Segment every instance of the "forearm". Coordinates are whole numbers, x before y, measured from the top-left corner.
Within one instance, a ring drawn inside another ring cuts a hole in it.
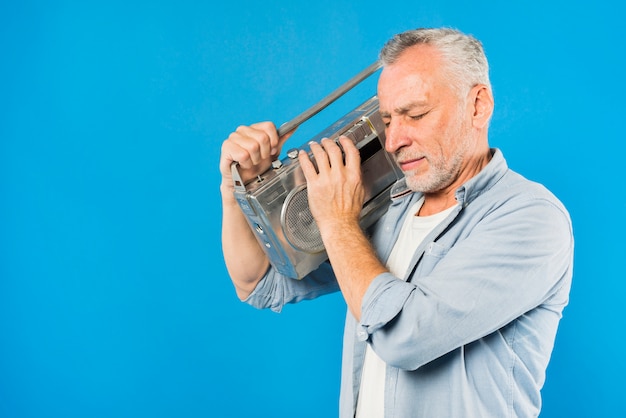
[[[223,213],[222,224],[222,250],[226,266],[239,298],[243,300],[252,292],[269,267],[269,261],[259,244],[231,191],[222,184],[221,188]]]
[[[379,260],[359,224],[360,213],[363,207],[364,193],[361,177],[360,154],[351,139],[343,136],[339,138],[343,151],[333,140],[323,139],[321,144],[311,142],[310,146],[317,163],[316,169],[307,154],[301,150],[299,160],[307,182],[310,209],[318,225],[331,264],[347,305],[355,318],[360,319],[362,299],[368,287],[375,277],[386,270]]]
[[[366,291],[373,280],[380,274],[387,271],[385,267],[379,260],[369,241],[359,226],[357,221],[324,225],[320,229],[329,258],[344,298],[351,312],[356,319],[360,321],[361,311],[361,304]]]

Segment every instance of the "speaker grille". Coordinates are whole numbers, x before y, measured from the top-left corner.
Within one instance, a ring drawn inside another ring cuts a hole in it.
[[[290,244],[297,249],[309,253],[318,253],[325,249],[318,227],[310,211],[308,201],[308,195],[306,186],[302,186],[302,188],[294,190],[286,199],[283,207],[282,220],[282,226],[285,237]]]

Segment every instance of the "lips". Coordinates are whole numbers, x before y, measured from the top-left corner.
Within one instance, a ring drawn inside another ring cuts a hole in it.
[[[419,158],[402,159],[398,159],[397,162],[400,167],[402,171],[410,171],[415,169],[425,162],[425,157],[417,157]]]

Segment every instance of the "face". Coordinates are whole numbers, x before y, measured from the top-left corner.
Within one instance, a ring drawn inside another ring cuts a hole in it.
[[[475,143],[472,133],[472,126],[465,100],[460,98],[449,85],[440,71],[440,60],[437,52],[433,47],[426,45],[419,45],[406,50],[395,63],[384,68],[379,78],[378,91],[380,112],[386,127],[386,150],[393,155],[406,177],[408,186],[413,190],[428,193],[435,193],[456,185],[461,177],[468,157],[473,151]]]

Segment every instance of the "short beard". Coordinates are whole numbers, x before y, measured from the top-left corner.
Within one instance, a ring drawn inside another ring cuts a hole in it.
[[[412,171],[404,172],[407,186],[412,190],[416,192],[429,193],[434,193],[444,189],[450,185],[458,177],[463,161],[463,156],[461,152],[457,152],[450,160],[446,160],[438,159],[434,161],[428,156],[425,157],[429,164],[428,172],[419,175]]]

